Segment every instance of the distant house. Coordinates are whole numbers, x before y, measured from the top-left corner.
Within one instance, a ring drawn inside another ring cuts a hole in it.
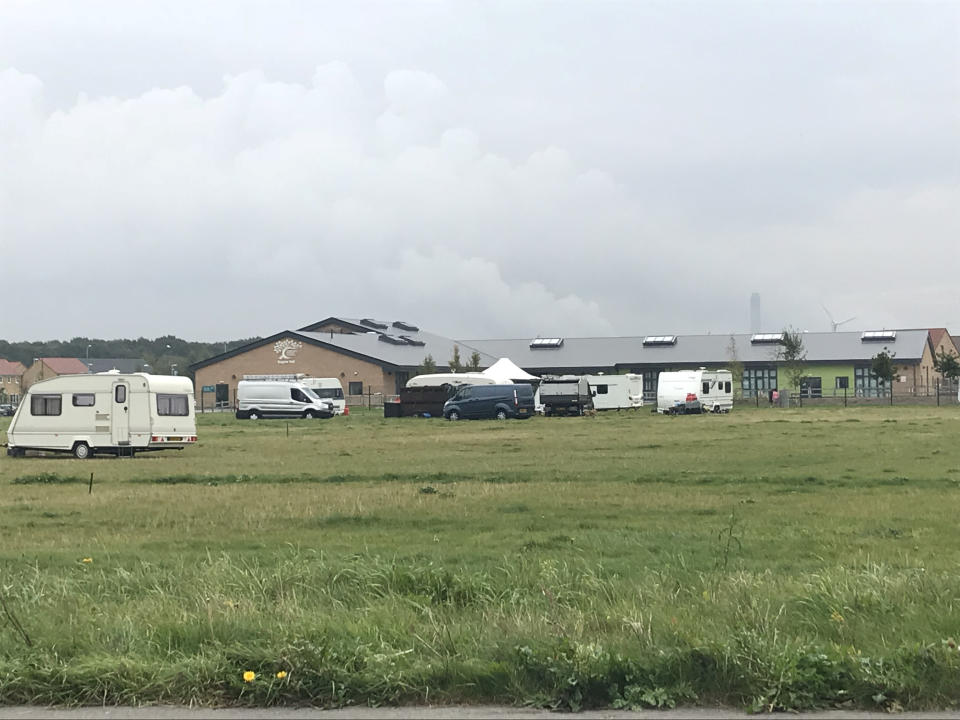
[[[36,382],[67,374],[89,374],[89,370],[82,360],[77,358],[59,357],[47,357],[45,358],[37,358],[33,363],[23,374],[21,384],[22,392],[26,392],[29,387]]]
[[[18,402],[22,393],[22,377],[26,370],[25,366],[19,362],[0,359],[0,396],[4,397],[6,402],[14,403]]]

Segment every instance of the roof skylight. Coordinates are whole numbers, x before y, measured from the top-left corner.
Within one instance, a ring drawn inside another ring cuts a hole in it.
[[[896,331],[890,330],[883,330],[879,331],[865,331],[861,333],[861,342],[869,342],[874,341],[878,342],[882,341],[893,342],[896,338]]]
[[[563,338],[543,338],[539,337],[534,339],[530,342],[530,349],[559,348],[563,343]]]
[[[784,333],[758,333],[751,336],[751,344],[779,344],[783,342],[784,338]]]
[[[660,336],[646,336],[643,341],[643,346],[671,346],[676,344],[677,340],[677,336],[673,335],[662,335]]]

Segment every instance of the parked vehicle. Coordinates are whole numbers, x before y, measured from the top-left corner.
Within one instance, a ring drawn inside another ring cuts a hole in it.
[[[455,387],[466,385],[489,385],[503,383],[482,373],[476,372],[463,372],[461,373],[438,373],[419,375],[409,379],[406,384],[406,388],[429,387],[440,387],[445,385]]]
[[[598,410],[637,408],[643,406],[643,379],[641,375],[631,373],[619,375],[588,375],[584,376],[590,385],[594,408]]]
[[[138,373],[130,374],[105,373],[84,375],[64,375],[33,384],[22,400],[7,431],[7,455],[22,456],[29,450],[71,452],[77,459],[84,459],[98,453],[133,456],[135,452],[183,448],[197,441],[193,385],[189,378]]]
[[[0,417],[12,417],[15,413],[15,407],[11,404],[0,404]]]
[[[532,416],[535,412],[534,395],[532,386],[524,382],[514,384],[480,385],[465,385],[460,387],[453,396],[443,405],[443,416],[449,420],[489,418],[503,419],[514,418],[522,419]]]
[[[281,418],[331,418],[334,414],[333,401],[319,398],[315,392],[300,381],[274,380],[240,380],[238,384],[236,417],[240,419]]]
[[[595,409],[590,384],[585,376],[570,376],[546,376],[542,378],[539,388],[539,398],[544,416],[559,415],[581,415]]]
[[[333,405],[335,414],[341,415],[345,412],[346,405],[344,393],[341,381],[337,378],[333,377],[329,378],[318,378],[306,377],[301,380],[303,385],[313,390],[316,395],[321,399],[330,400]]]
[[[688,370],[660,373],[658,379],[657,402],[657,413],[678,414],[707,412],[720,413],[728,413],[733,407],[732,374],[727,370],[709,370],[702,368],[696,370]]]

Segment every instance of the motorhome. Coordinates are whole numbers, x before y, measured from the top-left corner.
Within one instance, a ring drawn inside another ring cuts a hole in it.
[[[643,379],[641,375],[629,373],[616,375],[584,375],[590,386],[595,410],[601,410],[637,408],[643,406]]]
[[[263,418],[331,418],[334,414],[334,406],[332,400],[319,398],[316,393],[297,379],[265,380],[255,380],[245,379],[238,382],[236,418],[255,420]]]
[[[303,385],[313,390],[319,398],[331,401],[333,405],[335,414],[341,415],[345,413],[346,403],[343,388],[340,379],[334,377],[328,378],[322,378],[304,377],[301,381]]]
[[[445,385],[453,387],[459,387],[465,385],[511,384],[509,380],[505,382],[479,372],[463,372],[461,373],[436,373],[419,375],[409,379],[406,384],[406,388],[429,387],[441,387]]]
[[[128,374],[110,373],[83,375],[63,375],[31,385],[7,429],[7,455],[22,456],[28,451],[70,452],[79,460],[97,454],[133,456],[136,452],[183,448],[197,441],[193,385],[189,378],[138,373]]]
[[[727,413],[733,408],[732,373],[727,370],[709,370],[705,368],[694,370],[686,370],[660,373],[658,378],[657,401],[657,412],[663,414],[678,414],[708,412],[719,413]]]

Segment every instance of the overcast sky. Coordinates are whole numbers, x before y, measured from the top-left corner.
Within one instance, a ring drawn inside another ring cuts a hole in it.
[[[849,329],[946,326],[960,333],[960,3],[622,2],[201,2],[2,1],[0,9],[0,336],[8,340],[173,335],[210,340],[265,335],[334,315],[405,320],[459,338],[749,332],[749,295],[761,294],[764,329],[830,330],[823,304]]]

